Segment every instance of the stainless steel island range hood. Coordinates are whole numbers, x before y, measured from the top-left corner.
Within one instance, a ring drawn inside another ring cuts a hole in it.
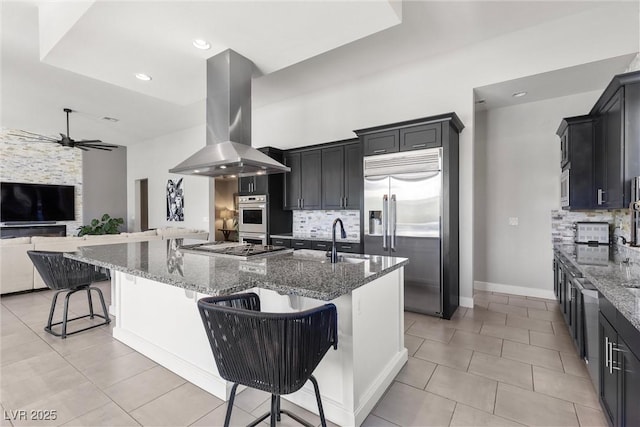
[[[290,172],[289,168],[266,155],[251,146],[251,78],[254,65],[250,60],[229,49],[207,60],[206,136],[206,146],[169,171],[173,173],[213,177],[257,175]]]

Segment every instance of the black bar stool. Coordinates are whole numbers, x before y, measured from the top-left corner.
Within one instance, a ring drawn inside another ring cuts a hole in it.
[[[304,426],[313,426],[290,411],[280,409],[280,396],[298,391],[310,379],[314,387],[322,427],[326,425],[318,384],[312,374],[330,347],[337,349],[337,313],[335,305],[329,304],[301,312],[287,313],[265,313],[260,311],[260,299],[254,292],[228,296],[204,298],[198,301],[198,306],[220,375],[225,379],[234,383],[226,412],[225,427],[229,426],[237,386],[241,384],[271,393],[271,410],[252,423],[249,427],[255,426],[270,416],[271,427],[280,419],[283,412]]]
[[[70,335],[108,324],[110,320],[102,292],[99,288],[90,286],[94,281],[103,280],[107,277],[96,271],[94,267],[85,263],[65,258],[62,252],[38,251],[27,251],[28,255],[47,286],[51,289],[57,291],[53,297],[48,320],[45,331],[53,335],[65,338]],[[87,296],[89,308],[89,314],[68,319],[68,306],[70,295],[83,290],[87,292]],[[92,318],[97,317],[106,320],[104,322],[71,332],[67,332],[67,323],[73,321],[87,317]],[[61,322],[52,323],[57,299],[61,292],[66,292],[63,318]],[[104,314],[94,313],[92,302],[91,290],[98,293]],[[51,327],[62,325],[61,333],[54,332]]]

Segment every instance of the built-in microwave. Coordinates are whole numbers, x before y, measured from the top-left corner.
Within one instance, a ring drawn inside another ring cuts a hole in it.
[[[561,197],[560,196],[561,207],[566,207],[570,205],[569,193],[570,189],[569,185],[570,175],[570,169],[564,169],[561,175],[560,189]]]
[[[267,233],[267,223],[268,219],[267,208],[267,195],[257,195],[255,196],[241,196],[238,200],[239,214],[238,229],[239,233]]]

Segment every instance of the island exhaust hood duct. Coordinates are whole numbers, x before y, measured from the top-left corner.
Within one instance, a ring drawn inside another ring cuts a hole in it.
[[[250,60],[229,49],[207,60],[206,137],[206,146],[169,171],[173,173],[213,177],[257,175],[290,172],[289,168],[256,149],[251,147],[251,78],[254,65]]]

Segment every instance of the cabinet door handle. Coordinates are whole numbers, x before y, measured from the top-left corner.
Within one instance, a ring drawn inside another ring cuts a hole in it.
[[[600,205],[605,204],[604,195],[606,192],[601,189],[598,189],[597,192],[597,204]]]
[[[609,367],[609,342],[608,337],[605,336],[605,368]]]
[[[301,207],[300,200],[301,199],[297,199],[297,207],[300,208]]]
[[[341,249],[352,249],[352,248],[351,246],[343,245],[342,244]]]
[[[426,147],[426,143],[421,143],[423,144],[415,144],[411,147],[414,148]]]
[[[613,364],[613,351],[614,351],[613,347],[614,343],[606,338],[608,345],[608,350],[607,348],[608,353],[609,367],[609,373],[613,375],[613,370],[622,370],[618,367],[614,367]],[[620,350],[616,348],[615,351],[620,351]]]
[[[348,200],[348,198],[346,197],[344,197],[344,206],[342,207],[347,208]]]
[[[386,152],[386,149],[377,149],[379,150],[374,150],[373,153],[382,153]]]
[[[295,245],[298,246],[302,246],[306,243],[302,242],[295,242]]]
[[[316,246],[321,248],[325,248],[328,246],[324,244],[318,244]]]
[[[304,198],[302,198],[301,201],[301,206],[303,210],[304,208]]]

